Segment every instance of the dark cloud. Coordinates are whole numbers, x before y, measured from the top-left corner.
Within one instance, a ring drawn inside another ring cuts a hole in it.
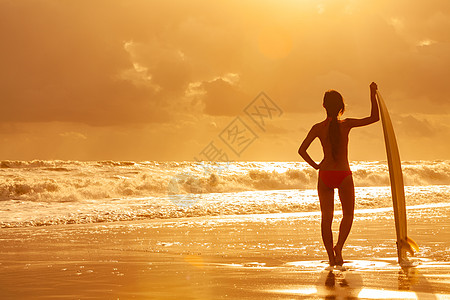
[[[101,125],[134,122],[153,122],[168,120],[168,114],[165,110],[164,102],[165,98],[164,90],[156,91],[153,86],[137,84],[120,76],[124,71],[134,69],[130,55],[124,47],[124,36],[115,32],[117,26],[111,18],[119,13],[85,5],[75,5],[79,2],[37,1],[21,1],[19,2],[2,2],[0,10],[2,45],[0,52],[1,67],[0,74],[0,96],[2,100],[2,111],[9,113],[2,116],[2,121],[75,121]],[[161,76],[164,81],[164,72]]]
[[[206,93],[203,99],[205,106],[205,113],[212,115],[235,116],[241,113],[245,107],[245,101],[249,101],[249,97],[244,93],[230,83],[222,79],[217,79],[210,82],[204,82],[201,86]]]
[[[404,136],[417,138],[419,137],[432,138],[442,134],[443,129],[442,124],[438,125],[431,123],[428,119],[424,118],[420,118],[410,115],[404,116],[392,116],[398,129],[400,134],[404,135]]]
[[[397,120],[402,128],[402,131],[406,134],[410,136],[430,137],[435,136],[436,132],[431,125],[427,120],[420,120],[410,115]]]
[[[213,5],[201,0],[189,2],[130,1],[124,2],[97,1],[93,3],[74,1],[25,1],[3,1],[0,5],[0,33],[3,38],[0,54],[0,95],[4,111],[14,112],[4,117],[2,121],[77,121],[100,125],[136,122],[157,122],[169,120],[173,102],[180,101],[191,83],[202,82],[207,93],[203,99],[206,113],[227,115],[248,101],[247,95],[255,95],[263,89],[277,100],[284,110],[294,112],[311,112],[321,110],[319,103],[324,90],[332,88],[342,91],[346,99],[360,99],[371,80],[379,80],[380,86],[390,93],[398,96],[398,104],[403,106],[410,101],[427,101],[434,104],[426,107],[430,112],[448,109],[446,79],[450,75],[449,40],[446,34],[450,26],[446,1],[436,1],[435,5],[427,5],[423,15],[419,13],[424,5],[403,2],[404,6],[388,3],[323,3],[319,6],[250,2],[245,5],[236,1]],[[214,80],[226,73],[235,73],[240,75],[239,88],[228,83]],[[286,48],[271,48],[270,36],[278,36],[278,42],[291,45]],[[414,106],[409,105],[404,109],[411,110]],[[261,40],[266,41],[262,48]]]

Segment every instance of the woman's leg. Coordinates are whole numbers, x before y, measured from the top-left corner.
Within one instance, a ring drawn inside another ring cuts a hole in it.
[[[331,189],[323,183],[320,178],[318,181],[318,194],[320,203],[321,213],[321,227],[322,239],[328,255],[330,265],[333,266],[335,265],[335,256],[333,248],[333,244],[332,223],[334,212],[334,189]]]
[[[339,196],[342,207],[343,216],[340,224],[338,240],[334,248],[336,259],[336,265],[343,265],[342,249],[351,229],[353,220],[355,199],[354,185],[353,181],[352,176],[347,176],[342,182],[339,187]]]

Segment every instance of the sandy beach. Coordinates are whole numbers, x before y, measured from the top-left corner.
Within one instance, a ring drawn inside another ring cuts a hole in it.
[[[401,270],[396,262],[395,237],[392,212],[384,210],[361,210],[356,212],[354,226],[344,251],[346,271],[335,270],[328,272],[319,229],[320,216],[316,213],[306,213],[203,217],[94,224],[1,229],[0,257],[0,293],[2,299],[259,299],[337,299],[351,297],[366,299],[450,299],[450,237],[449,206],[440,206],[426,208],[414,207],[408,210],[410,235],[422,247],[413,261],[416,267]],[[341,216],[336,211],[335,221]]]

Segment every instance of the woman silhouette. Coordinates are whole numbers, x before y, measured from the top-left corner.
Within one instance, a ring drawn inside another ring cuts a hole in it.
[[[311,129],[299,148],[298,153],[306,162],[319,171],[319,176],[317,189],[320,203],[321,213],[321,227],[322,239],[328,255],[330,266],[339,265],[343,265],[342,249],[350,231],[353,221],[355,197],[353,179],[348,160],[348,136],[351,128],[365,126],[373,123],[379,121],[379,111],[376,99],[377,84],[373,82],[370,85],[371,115],[368,117],[360,119],[348,118],[341,120],[339,118],[343,113],[345,108],[343,99],[340,93],[333,90],[327,91],[324,96],[323,105],[327,113],[327,118],[323,121],[314,125]],[[338,240],[333,248],[332,222],[334,213],[334,189],[338,188],[339,198],[342,205],[343,216],[340,224]],[[323,149],[323,159],[318,165],[306,151],[315,138],[319,138]]]

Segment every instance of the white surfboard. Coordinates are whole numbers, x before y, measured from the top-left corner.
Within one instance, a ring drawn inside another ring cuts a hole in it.
[[[390,180],[396,230],[398,262],[401,264],[408,264],[407,252],[414,256],[414,250],[418,251],[418,245],[411,239],[407,235],[407,225],[406,208],[403,179],[400,156],[394,131],[390,117],[386,106],[380,93],[377,90],[377,97],[379,105],[385,143]]]

